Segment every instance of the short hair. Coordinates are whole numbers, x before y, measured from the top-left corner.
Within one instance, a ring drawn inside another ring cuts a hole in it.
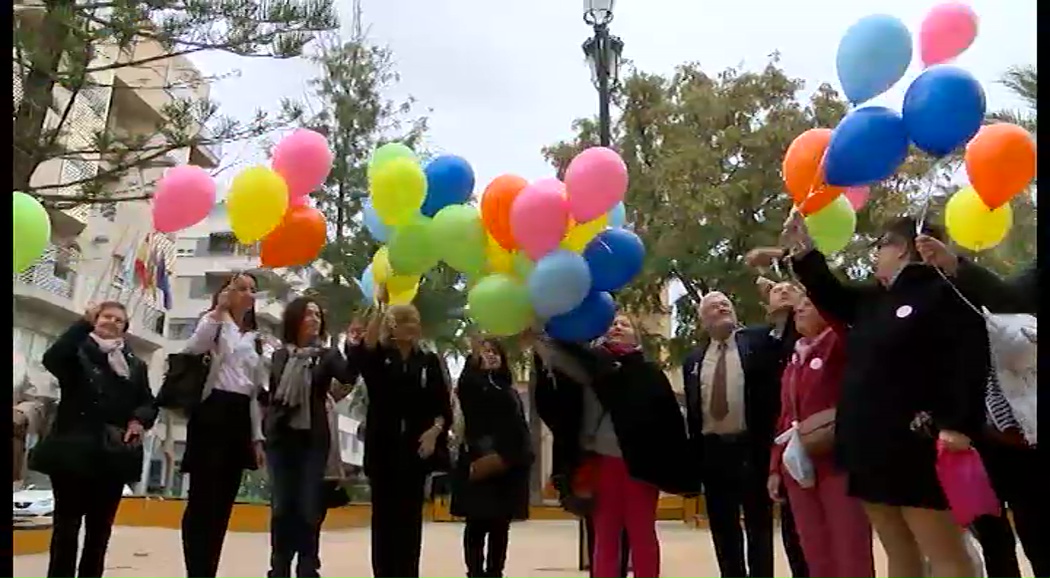
[[[391,337],[391,327],[399,318],[403,318],[407,315],[413,315],[421,321],[421,317],[417,308],[411,304],[400,304],[389,306],[385,313],[381,327],[380,342],[385,345],[388,345]]]
[[[921,259],[918,253],[915,242],[920,230],[918,218],[910,216],[905,216],[892,219],[883,226],[882,233],[874,244],[879,247],[889,243],[899,243],[905,245],[910,259],[916,261]],[[946,242],[946,237],[944,229],[924,219],[921,228],[921,233],[942,242]]]
[[[130,315],[125,305],[119,301],[108,300],[100,303],[97,307],[98,313],[110,309],[117,309],[123,312],[125,316],[124,332],[127,332],[130,327]]]
[[[310,297],[305,296],[301,296],[290,302],[285,308],[282,314],[281,335],[282,341],[287,344],[297,344],[299,331],[307,312],[309,305],[313,304],[317,306],[320,318],[319,337],[326,337],[326,319],[324,310],[318,301]]]

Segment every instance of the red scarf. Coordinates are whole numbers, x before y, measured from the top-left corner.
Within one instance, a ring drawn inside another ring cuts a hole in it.
[[[641,349],[640,345],[634,345],[625,343],[605,341],[601,344],[604,348],[615,356],[620,357],[634,353]]]

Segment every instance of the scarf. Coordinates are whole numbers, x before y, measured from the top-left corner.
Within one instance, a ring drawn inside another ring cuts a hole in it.
[[[92,332],[90,336],[95,342],[103,353],[107,356],[107,360],[110,367],[117,375],[126,379],[130,374],[130,369],[124,354],[123,349],[124,343],[123,339],[105,339]]]
[[[274,398],[277,404],[291,410],[288,423],[291,428],[297,430],[309,430],[311,426],[311,391],[314,361],[320,352],[320,348],[314,347],[301,348],[287,343],[286,348],[288,357],[283,369]]]
[[[833,328],[829,325],[819,334],[812,338],[802,337],[795,341],[794,349],[798,356],[800,364],[807,360],[807,355],[813,348],[817,344],[833,331]]]
[[[641,346],[636,344],[629,344],[618,342],[613,342],[606,340],[601,344],[604,348],[616,357],[620,357],[634,353],[641,350]]]

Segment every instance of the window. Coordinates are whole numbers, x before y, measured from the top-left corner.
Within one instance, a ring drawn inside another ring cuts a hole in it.
[[[213,233],[209,235],[207,248],[210,255],[235,255],[238,243],[232,233]]]
[[[179,318],[170,320],[168,328],[168,338],[174,340],[182,340],[189,339],[193,332],[197,324],[197,319],[191,318]]]
[[[116,204],[111,202],[106,202],[108,203],[103,203],[98,206],[98,211],[99,215],[111,222],[114,222],[116,217],[117,212],[117,208]]]
[[[176,257],[191,257],[195,255],[195,247],[176,247]]]

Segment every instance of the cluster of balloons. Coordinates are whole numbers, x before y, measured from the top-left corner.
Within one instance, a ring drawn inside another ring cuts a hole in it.
[[[627,168],[617,153],[601,146],[582,151],[569,165],[563,182],[553,177],[530,182],[516,175],[500,175],[487,185],[477,205],[471,203],[475,174],[465,160],[451,155],[439,156],[422,168],[413,151],[402,144],[392,143],[377,149],[369,166],[370,198],[364,208],[364,223],[374,238],[387,244],[379,248],[359,282],[367,299],[371,300],[379,283],[386,285],[391,303],[410,302],[416,293],[420,276],[441,261],[463,274],[468,282],[468,311],[472,320],[488,333],[502,337],[519,333],[538,319],[544,321],[548,332],[556,338],[577,341],[601,336],[611,323],[616,309],[610,292],[620,289],[640,272],[645,250],[638,237],[623,228],[626,214],[622,201],[627,188]]]
[[[867,198],[868,187],[893,175],[904,161],[911,145],[939,160],[966,145],[966,166],[974,192],[959,191],[948,206],[948,229],[956,243],[977,251],[998,244],[1010,227],[1008,200],[1025,188],[1035,176],[1035,143],[1030,134],[1013,124],[982,125],[986,111],[985,93],[979,82],[966,70],[945,64],[971,46],[977,33],[977,17],[969,6],[959,3],[944,3],[930,10],[920,29],[919,49],[925,70],[908,86],[901,113],[882,106],[858,106],[886,91],[902,79],[913,58],[912,36],[906,26],[894,16],[874,15],[862,18],[848,29],[839,46],[836,63],[839,79],[847,99],[856,107],[833,129],[813,128],[798,136],[787,150],[782,167],[786,188],[806,221],[817,247],[829,254],[843,249],[852,237],[857,222],[855,213]]]
[[[13,263],[14,273],[19,273],[32,265],[43,254],[47,247],[51,236],[51,227],[50,218],[46,210],[40,202],[32,196],[23,192],[17,191],[13,193]]]
[[[226,200],[228,214],[233,232],[241,243],[250,244],[261,241],[260,255],[263,266],[274,268],[306,265],[317,258],[325,242],[327,229],[322,213],[308,204],[308,195],[323,185],[332,167],[333,155],[324,136],[312,130],[297,129],[279,142],[273,150],[271,167],[255,166],[244,170],[233,179]]]

